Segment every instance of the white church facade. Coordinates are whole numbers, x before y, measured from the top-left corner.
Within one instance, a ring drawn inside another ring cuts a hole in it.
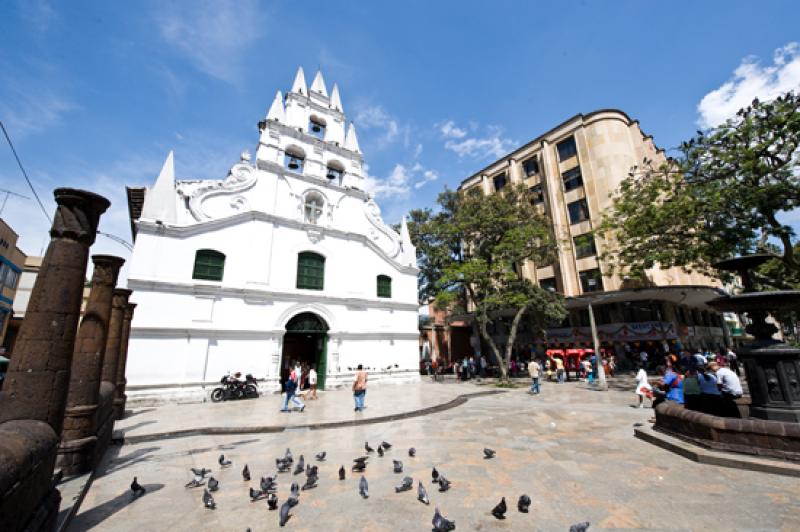
[[[253,157],[247,151],[222,180],[176,180],[171,152],[152,188],[127,188],[135,242],[127,281],[137,307],[131,329],[126,376],[129,402],[204,399],[226,372],[252,373],[260,382],[261,391],[278,391],[291,361],[317,365],[321,389],[350,385],[358,363],[369,369],[371,382],[406,382],[419,380],[416,253],[403,220],[399,234],[384,222],[377,204],[364,189],[364,162],[353,124],[347,125],[337,85],[328,93],[321,73],[317,73],[309,89],[301,67],[287,96],[277,93],[265,120],[259,121],[260,139]]]

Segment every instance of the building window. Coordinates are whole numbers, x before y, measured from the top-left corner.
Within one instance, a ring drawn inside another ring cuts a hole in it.
[[[296,287],[299,289],[323,290],[324,284],[324,274],[325,258],[318,254],[311,252],[303,252],[298,255],[297,272],[297,280]]]
[[[379,275],[377,278],[377,296],[383,298],[391,298],[391,283],[392,281],[390,277],[383,275]]]
[[[507,183],[507,177],[505,172],[493,177],[494,191],[498,191],[505,187]]]
[[[535,156],[528,159],[523,162],[523,168],[526,176],[531,176],[539,174],[540,170],[538,160]]]
[[[583,184],[581,171],[580,167],[576,167],[567,171],[562,174],[562,178],[564,185],[564,190],[569,191],[581,187]]]
[[[193,273],[193,279],[215,281],[222,281],[223,277],[225,260],[225,255],[215,250],[203,249],[196,252]]]
[[[329,162],[327,167],[326,178],[330,181],[336,181],[340,182],[344,174],[344,170],[343,166],[339,163],[335,161]]]
[[[324,199],[321,194],[315,191],[311,191],[306,194],[304,202],[304,217],[306,222],[309,223],[316,224],[323,213],[324,203]]]
[[[551,278],[539,279],[539,286],[543,289],[552,292],[557,292],[557,283],[555,277],[549,277]]]
[[[577,149],[574,137],[571,137],[557,144],[557,149],[560,161],[564,161],[568,159],[577,155]]]
[[[570,224],[575,224],[589,219],[589,212],[588,205],[585,198],[570,203],[567,205],[568,209]]]
[[[286,168],[294,172],[303,173],[305,155],[303,151],[295,147],[289,147],[285,152],[284,164]]]
[[[585,234],[574,237],[573,239],[575,251],[576,259],[579,259],[591,256],[596,255],[596,250],[594,236],[591,234]]]
[[[594,292],[603,290],[602,276],[599,269],[593,269],[580,272],[579,275],[583,293]]]
[[[531,202],[534,206],[540,204],[544,202],[544,197],[542,184],[539,183],[529,188],[531,195]]]
[[[326,127],[326,124],[324,120],[315,116],[311,116],[309,121],[308,128],[308,132],[313,136],[319,139],[324,140]]]

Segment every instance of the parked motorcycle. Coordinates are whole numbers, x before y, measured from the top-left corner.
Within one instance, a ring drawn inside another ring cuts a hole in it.
[[[211,394],[211,398],[212,402],[218,402],[231,400],[257,398],[259,396],[256,379],[250,374],[245,375],[245,380],[241,380],[241,372],[236,372],[233,376],[226,374],[220,381],[222,386],[214,389]]]

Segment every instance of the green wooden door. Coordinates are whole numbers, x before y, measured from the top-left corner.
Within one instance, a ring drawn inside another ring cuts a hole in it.
[[[323,390],[325,389],[325,384],[327,369],[327,349],[328,339],[327,334],[320,334],[317,339],[317,350],[319,358],[317,363],[318,385],[318,389]]]

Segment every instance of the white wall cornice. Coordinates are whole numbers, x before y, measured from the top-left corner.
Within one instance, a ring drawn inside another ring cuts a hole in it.
[[[185,337],[189,336],[208,337],[219,339],[280,339],[286,334],[285,330],[228,329],[209,327],[143,327],[131,326],[131,338],[158,337],[164,337],[173,338],[177,336]],[[329,339],[358,340],[418,340],[420,333],[410,333],[386,331],[382,332],[334,331],[327,332]]]

